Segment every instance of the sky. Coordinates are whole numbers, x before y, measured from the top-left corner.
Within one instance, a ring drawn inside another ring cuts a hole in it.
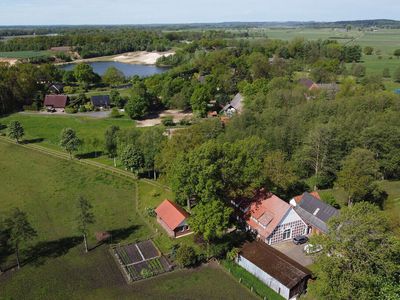
[[[190,23],[240,21],[326,21],[372,19],[399,19],[400,11],[400,0],[381,0],[377,1],[365,0],[338,0],[332,1],[320,0],[187,0],[54,0],[0,0],[0,25],[70,25],[93,24],[154,24],[177,23]]]

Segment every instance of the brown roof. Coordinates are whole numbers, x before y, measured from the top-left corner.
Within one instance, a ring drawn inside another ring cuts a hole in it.
[[[173,202],[169,200],[164,200],[155,210],[156,213],[171,230],[175,230],[189,215],[185,210]]]
[[[260,241],[254,241],[252,242],[246,242],[242,247],[240,251],[240,255],[248,260],[268,274],[290,289],[295,286],[304,279],[309,278],[311,274],[310,270],[309,270],[298,263],[272,247]]]
[[[68,98],[66,95],[46,95],[45,98],[44,102],[44,106],[50,106],[54,108],[65,108],[66,104],[67,104]]]

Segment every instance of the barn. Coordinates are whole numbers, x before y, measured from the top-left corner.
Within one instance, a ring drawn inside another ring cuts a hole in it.
[[[159,224],[163,227],[170,237],[178,238],[192,233],[187,222],[189,215],[184,209],[175,203],[171,201],[166,199],[155,209],[157,216],[157,220]]]
[[[269,287],[286,299],[297,299],[297,297],[305,292],[307,288],[307,281],[311,276],[311,272],[306,268],[272,247],[260,241],[255,241],[251,242],[246,242],[242,247],[235,261],[242,267],[265,283]]]

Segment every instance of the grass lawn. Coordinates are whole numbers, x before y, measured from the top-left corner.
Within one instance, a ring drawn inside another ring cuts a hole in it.
[[[284,298],[282,297],[256,277],[240,266],[235,263],[231,261],[226,260],[222,262],[223,266],[238,280],[241,279],[241,283],[246,286],[250,289],[253,288],[253,291],[262,298],[266,297],[265,298],[269,300],[283,300]]]
[[[98,169],[82,166],[68,161],[60,160],[14,145],[0,142],[0,171],[2,179],[0,183],[0,215],[7,212],[14,207],[18,207],[28,213],[30,221],[39,234],[32,244],[39,242],[59,241],[63,239],[77,236],[76,221],[77,210],[76,205],[78,196],[82,195],[92,203],[96,221],[90,228],[90,243],[94,242],[94,232],[104,230],[114,230],[116,239],[119,235],[121,240],[142,239],[149,235],[150,230],[137,214],[135,207],[135,183],[115,177]]]
[[[61,132],[63,129],[68,127],[76,130],[78,137],[84,140],[90,137],[91,138],[95,137],[103,141],[104,139],[104,134],[107,128],[112,125],[120,126],[120,129],[134,127],[134,121],[127,119],[116,119],[110,118],[100,119],[70,115],[59,115],[25,114],[18,113],[6,117],[0,118],[0,124],[7,125],[11,120],[16,120],[20,121],[25,130],[25,139],[45,139],[39,144],[59,150],[61,149],[58,145]],[[86,152],[95,150],[85,144],[82,150]],[[97,149],[97,150],[101,150],[102,146]]]
[[[103,246],[83,255],[81,247],[75,247],[66,254],[46,261],[40,265],[28,265],[19,271],[0,276],[1,295],[0,299],[49,299],[53,300],[60,299],[239,299],[257,299],[256,296],[219,268],[203,267],[192,270],[177,271],[146,280],[140,281],[129,286],[124,280],[119,270],[105,247]]]
[[[385,203],[385,207],[384,208],[390,218],[393,220],[395,229],[400,237],[400,222],[399,218],[400,214],[400,181],[380,181],[378,183],[381,188],[388,193],[388,198]],[[347,198],[346,194],[343,189],[334,188],[336,189],[332,189],[320,191],[321,195],[323,195],[327,193],[331,193],[340,204],[343,205],[346,203],[346,198]]]
[[[14,51],[12,52],[0,52],[0,58],[6,58],[25,59],[38,57],[45,56],[49,56],[51,52],[47,51]]]

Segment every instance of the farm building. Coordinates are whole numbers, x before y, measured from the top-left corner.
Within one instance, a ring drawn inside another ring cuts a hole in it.
[[[68,102],[68,96],[64,95],[46,95],[45,97],[44,104],[44,108],[45,106],[47,110],[55,111],[58,111],[63,112]]]
[[[314,234],[325,233],[328,231],[328,227],[327,223],[330,218],[338,214],[338,210],[326,203],[320,200],[320,195],[316,192],[310,193],[306,192],[301,195],[297,196],[290,200],[290,204],[294,207],[294,209],[298,214],[308,225],[308,232]]]
[[[232,203],[244,213],[242,217],[246,223],[247,229],[256,234],[259,239],[270,245],[278,243],[292,239],[294,237],[307,234],[308,226],[291,206],[283,200],[271,193],[261,190],[254,198],[247,202],[241,203]]]
[[[295,299],[307,290],[307,281],[311,276],[311,272],[306,268],[272,247],[259,241],[254,241],[252,242],[248,242],[243,245],[236,260],[239,265],[258,278],[276,292],[286,299]]]
[[[160,225],[165,229],[169,236],[176,238],[192,233],[187,223],[187,219],[189,215],[183,208],[179,206],[175,203],[169,200],[164,200],[155,210],[157,216],[157,220]]]
[[[301,86],[302,85],[308,89],[310,91],[319,89],[318,84],[317,84],[313,81],[310,79],[306,78],[303,78],[298,81],[298,82]]]
[[[239,114],[242,112],[243,108],[243,96],[239,93],[237,94],[236,94],[232,101],[223,107],[222,111],[225,115],[230,117],[234,115],[235,114]]]
[[[109,95],[98,95],[96,96],[92,96],[91,98],[91,102],[94,107],[101,108],[108,108],[110,105],[110,99]]]
[[[50,84],[48,89],[51,94],[56,94],[58,95],[63,93],[64,85],[61,83],[53,83],[51,84]]]

